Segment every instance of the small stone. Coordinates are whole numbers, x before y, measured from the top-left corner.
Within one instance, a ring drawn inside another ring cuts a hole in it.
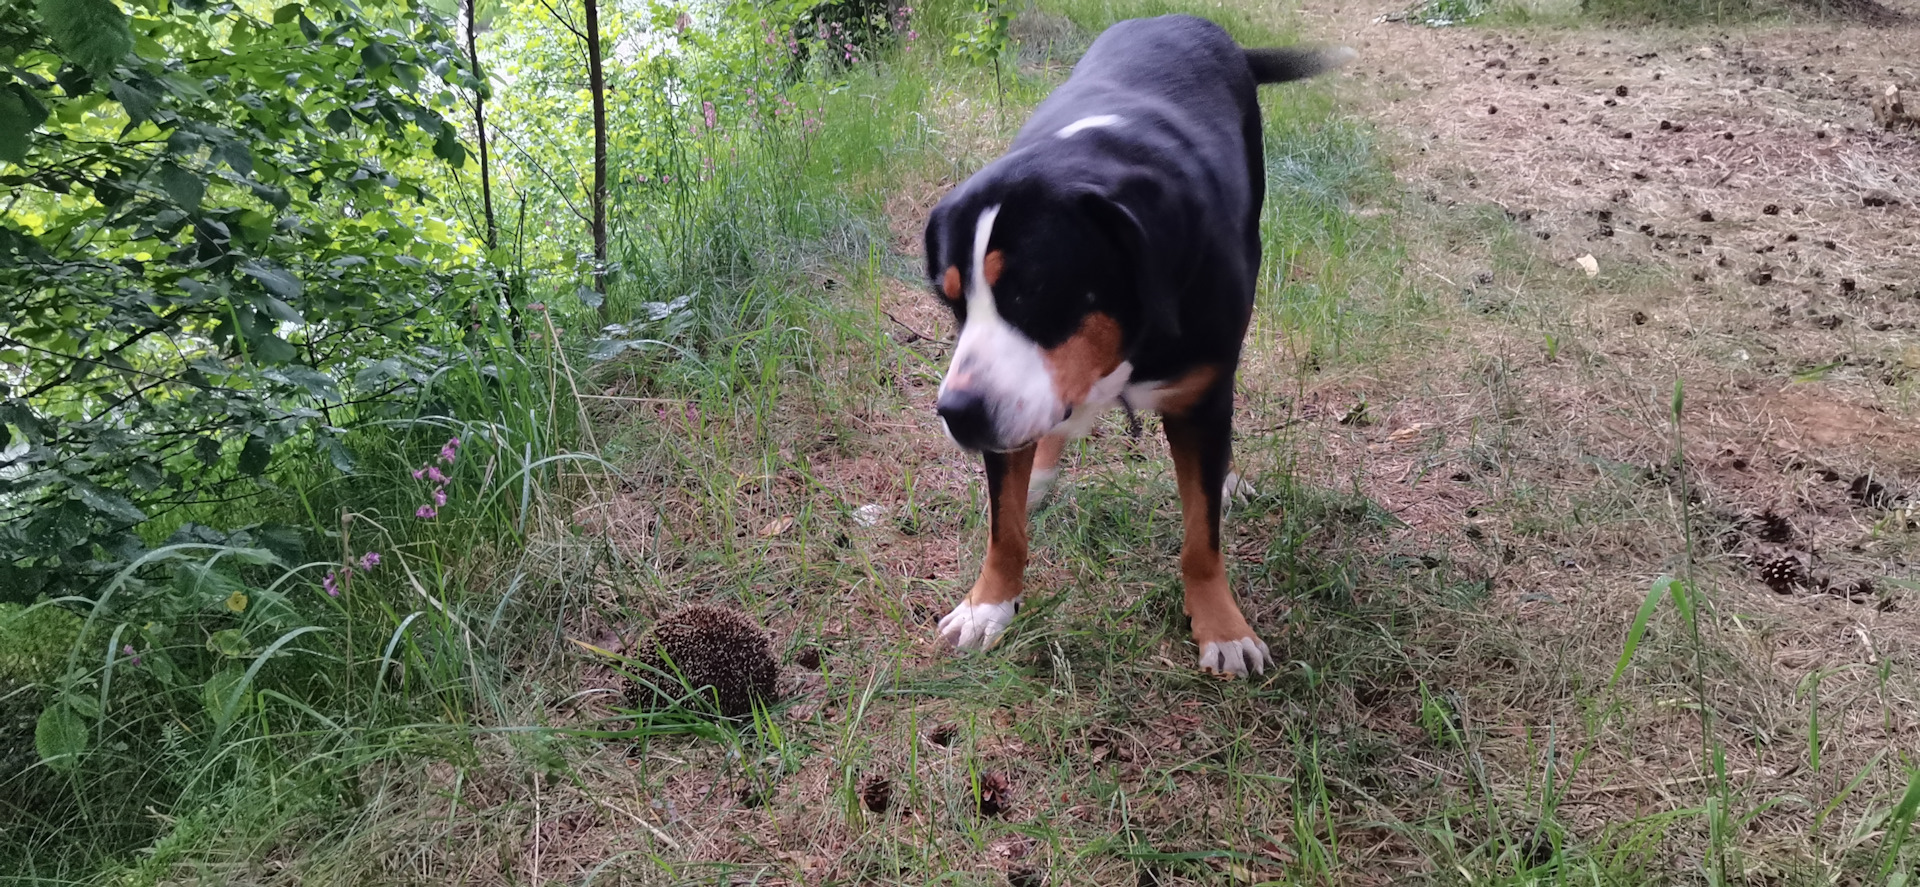
[[[1886,192],[1879,190],[1873,190],[1862,195],[1862,204],[1867,207],[1882,207],[1892,205],[1898,205],[1899,201]]]
[[[1629,94],[1629,88],[1625,85],[1618,85],[1615,90],[1615,95],[1619,97],[1627,97]]]
[[[1839,286],[1842,293],[1850,294],[1855,292],[1857,287],[1857,283],[1854,278],[1844,277],[1839,280]]]
[[[1762,209],[1762,214],[1770,216],[1777,216],[1780,212],[1780,207],[1776,204],[1767,204]]]
[[[1749,272],[1746,276],[1746,280],[1750,283],[1757,286],[1763,286],[1769,284],[1773,278],[1772,271],[1762,268]]]
[[[1702,222],[1712,222],[1716,220],[1712,212],[1703,210],[1698,216],[1698,220]]]

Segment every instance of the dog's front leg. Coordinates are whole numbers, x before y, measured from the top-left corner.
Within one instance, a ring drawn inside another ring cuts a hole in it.
[[[1181,562],[1185,602],[1202,671],[1230,676],[1261,674],[1272,661],[1268,646],[1255,634],[1234,599],[1228,583],[1221,543],[1222,501],[1231,453],[1230,398],[1225,405],[1213,404],[1180,416],[1164,415],[1164,426],[1175,466],[1183,516],[1184,534]]]
[[[1023,576],[1028,557],[1027,498],[1036,449],[1031,445],[1013,452],[983,454],[988,491],[989,537],[984,567],[966,598],[939,623],[939,641],[961,649],[986,650],[995,644],[1011,622],[1023,590]]]

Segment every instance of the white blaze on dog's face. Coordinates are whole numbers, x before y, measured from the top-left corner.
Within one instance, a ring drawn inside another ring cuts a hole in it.
[[[965,250],[936,277],[936,286],[955,309],[961,326],[949,369],[939,391],[938,409],[949,437],[963,448],[1004,452],[1025,446],[1073,418],[1087,418],[1090,407],[1115,399],[1131,370],[1121,359],[1123,335],[1113,307],[1095,293],[1095,289],[1114,290],[1112,282],[1078,270],[1071,254],[1107,271],[1113,264],[1086,247],[1097,239],[1082,229],[1086,220],[1056,213],[1043,226],[1052,235],[1040,244],[1024,238],[1023,273],[1008,267],[1008,252],[991,244],[1003,207],[995,204],[980,211]]]
[[[976,222],[970,259],[972,272],[964,283],[965,314],[949,369],[939,390],[939,410],[949,437],[967,449],[1000,450],[1016,448],[1041,436],[1064,417],[1065,410],[1052,386],[1042,347],[1003,318],[992,289],[1004,270],[1002,253],[987,250],[999,206],[984,208]],[[962,285],[958,269],[950,267],[942,284],[951,300]]]

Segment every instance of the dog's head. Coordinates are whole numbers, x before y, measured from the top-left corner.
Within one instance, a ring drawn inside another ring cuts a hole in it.
[[[938,409],[949,436],[964,449],[1007,452],[1031,443],[1093,401],[1112,398],[1125,380],[1127,358],[1149,327],[1171,334],[1171,305],[1152,303],[1165,295],[1145,279],[1146,245],[1142,227],[1124,207],[1097,191],[1030,182],[1012,187],[965,187],[948,196],[931,214],[926,231],[927,271],[934,293],[954,311],[959,333],[951,364],[939,390]]]

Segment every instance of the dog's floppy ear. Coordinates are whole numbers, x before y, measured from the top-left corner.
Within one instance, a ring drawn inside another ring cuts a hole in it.
[[[1173,278],[1178,257],[1157,254],[1150,244],[1146,228],[1141,219],[1125,205],[1102,192],[1088,191],[1081,194],[1079,201],[1082,208],[1120,249],[1127,268],[1131,271],[1132,287],[1141,312],[1142,328],[1154,330],[1170,338],[1179,336],[1177,286]]]
[[[924,249],[928,282],[937,287],[946,267],[942,260],[942,248],[948,204],[943,200],[933,208],[928,217],[924,231]]]

